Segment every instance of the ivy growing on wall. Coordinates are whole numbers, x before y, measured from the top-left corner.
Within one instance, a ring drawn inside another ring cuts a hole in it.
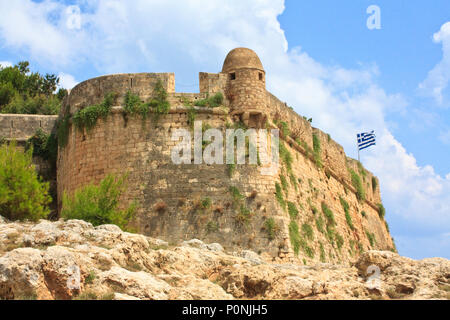
[[[74,126],[79,130],[84,131],[84,130],[89,131],[94,128],[99,118],[106,119],[111,112],[111,109],[117,98],[117,93],[111,92],[106,95],[101,103],[88,106],[75,112],[71,118],[69,114],[67,114],[57,123],[57,133],[58,143],[61,148],[66,146],[69,132],[70,120],[71,119]],[[145,119],[148,115],[150,111],[152,111],[154,120],[158,121],[160,115],[169,113],[170,108],[170,104],[167,99],[167,93],[161,80],[158,80],[155,85],[151,99],[146,102],[141,101],[138,95],[134,94],[130,91],[125,94],[123,107],[125,114],[136,114],[140,115]]]
[[[33,136],[27,140],[26,147],[27,150],[31,148],[33,149],[33,156],[38,156],[45,160],[49,161],[53,167],[56,165],[57,149],[57,142],[55,134],[51,133],[52,134],[46,134],[40,127]]]
[[[73,115],[72,120],[74,125],[78,130],[83,131],[83,130],[90,131],[96,124],[98,119],[101,118],[106,119],[110,112],[112,106],[117,95],[113,93],[108,93],[100,104],[91,105],[79,110]]]

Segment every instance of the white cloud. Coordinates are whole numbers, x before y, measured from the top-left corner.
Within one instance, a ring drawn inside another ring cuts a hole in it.
[[[7,67],[11,67],[14,65],[10,62],[8,61],[0,61],[0,68],[4,67],[3,68]]]
[[[58,76],[60,81],[59,82],[59,86],[60,88],[71,89],[78,83],[72,75],[63,73],[59,73]]]
[[[444,91],[448,86],[450,79],[450,22],[446,22],[448,23],[443,24],[438,32],[433,35],[433,41],[436,43],[442,43],[443,57],[441,61],[428,73],[427,78],[423,82],[419,84],[419,91],[425,95],[433,97],[437,102],[438,104],[442,104],[444,99]]]
[[[388,94],[374,82],[379,72],[377,65],[362,65],[357,69],[346,69],[339,66],[326,66],[317,62],[299,47],[289,49],[286,39],[277,18],[284,10],[284,1],[199,1],[137,1],[131,2],[99,0],[90,4],[81,17],[81,29],[73,30],[66,28],[65,6],[47,0],[39,4],[24,0],[11,2],[0,0],[0,12],[7,10],[10,14],[0,14],[0,38],[4,39],[8,47],[18,50],[28,50],[39,59],[61,66],[67,65],[74,69],[83,64],[104,73],[138,71],[184,71],[177,74],[177,80],[197,75],[186,74],[201,71],[215,72],[220,70],[222,61],[228,51],[237,46],[253,48],[259,55],[267,72],[268,89],[294,107],[299,114],[313,118],[313,124],[331,134],[333,138],[343,146],[350,155],[355,155],[355,133],[364,130],[375,130],[377,134],[377,146],[364,152],[362,158],[365,165],[380,177],[383,197],[388,213],[387,219],[402,218],[414,225],[438,232],[448,231],[450,224],[450,173],[445,177],[438,176],[430,166],[420,167],[412,154],[408,153],[390,132],[386,116],[393,110],[401,110],[408,105],[403,95]],[[435,41],[443,44],[444,58],[430,73],[428,78],[421,84],[422,89],[431,91],[438,100],[449,80],[450,24],[445,24],[435,36]],[[11,30],[12,19],[25,23],[22,30]],[[72,84],[76,82],[73,78],[64,76],[65,80]],[[49,21],[49,15],[60,18]]]

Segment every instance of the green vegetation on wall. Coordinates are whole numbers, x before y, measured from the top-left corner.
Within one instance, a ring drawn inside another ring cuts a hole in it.
[[[57,150],[57,140],[56,136],[52,133],[47,135],[40,127],[34,135],[27,140],[26,145],[26,150],[32,148],[33,156],[38,156],[45,160],[49,161],[53,167],[56,166]]]
[[[379,217],[382,219],[384,219],[385,215],[385,209],[382,203],[378,203],[380,204],[377,204]]]
[[[377,188],[377,180],[375,176],[372,176],[372,188],[373,192],[375,192]]]
[[[110,112],[112,106],[116,97],[115,93],[108,93],[100,104],[91,105],[79,110],[73,115],[72,120],[75,127],[81,131],[85,130],[90,131],[96,124],[98,119],[101,118],[106,119]]]
[[[356,189],[356,193],[357,199],[361,201],[365,200],[365,191],[362,184],[360,176],[352,169],[349,169],[350,174],[353,187]]]
[[[299,232],[299,228],[297,223],[296,222],[292,220],[289,225],[289,233],[291,244],[292,244],[295,255],[299,254],[300,247],[306,253],[308,257],[313,258],[314,256],[314,252],[312,248],[308,246],[306,242],[302,237]]]
[[[195,101],[194,104],[196,106],[203,107],[207,107],[212,108],[219,107],[223,102],[224,98],[222,93],[220,92],[219,92],[210,97],[208,96],[207,98]]]
[[[314,238],[314,232],[310,224],[305,223],[303,224],[302,225],[302,232],[305,237],[309,240],[313,240]]]
[[[334,225],[336,224],[333,212],[331,211],[325,202],[322,202],[321,207],[322,207],[322,211],[326,218],[328,222],[328,224]]]
[[[375,235],[374,233],[370,233],[368,230],[365,230],[367,236],[370,244],[372,248],[373,248],[376,243]]]
[[[279,145],[279,156],[286,166],[288,172],[291,173],[292,171],[292,167],[293,159],[291,154],[283,143],[280,142]]]
[[[276,194],[276,198],[281,207],[285,210],[286,210],[286,203],[284,199],[281,187],[279,183],[275,183]]]
[[[291,219],[296,219],[298,216],[298,210],[296,206],[293,202],[288,201],[287,203],[288,207],[288,212],[290,216]]]
[[[273,218],[268,218],[264,223],[264,228],[266,231],[268,235],[269,240],[271,241],[275,238],[277,231],[278,233],[279,227]]]
[[[351,230],[354,230],[354,227],[351,216],[350,215],[349,209],[349,205],[347,201],[343,198],[340,195],[339,200],[340,198],[340,202],[344,210],[345,214],[346,221]]]
[[[314,160],[316,164],[319,168],[322,168],[321,155],[321,146],[320,139],[317,133],[314,133],[312,137],[313,137],[313,148],[314,154],[313,152],[314,158]]]

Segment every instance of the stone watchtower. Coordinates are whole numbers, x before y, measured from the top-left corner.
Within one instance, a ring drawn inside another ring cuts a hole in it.
[[[264,127],[268,115],[265,82],[265,72],[259,58],[255,52],[247,48],[236,48],[229,52],[225,59],[221,73],[226,74],[226,81],[225,92],[226,96],[230,102],[231,111],[231,115],[238,115],[243,122],[250,127],[257,128]]]

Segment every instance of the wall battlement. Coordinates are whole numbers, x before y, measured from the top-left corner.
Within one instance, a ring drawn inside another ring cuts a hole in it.
[[[42,129],[44,132],[49,133],[54,129],[58,116],[48,115],[33,115],[11,114],[0,114],[0,138],[8,139],[9,140],[14,139],[18,141],[26,140],[35,134],[38,129]]]
[[[245,48],[236,48],[227,55],[221,73],[199,73],[199,93],[175,93],[175,77],[173,73],[146,73],[110,75],[87,80],[74,87],[65,101],[62,113],[70,116],[84,107],[101,102],[106,94],[113,92],[118,94],[117,102],[107,118],[99,118],[96,125],[87,133],[70,125],[67,145],[59,148],[57,164],[58,198],[65,192],[70,194],[87,183],[97,183],[109,173],[117,174],[128,173],[128,189],[122,200],[123,205],[133,200],[139,203],[138,215],[133,224],[140,232],[174,242],[195,238],[221,243],[226,249],[249,248],[277,260],[306,263],[313,261],[349,263],[366,249],[392,249],[394,245],[384,220],[379,216],[377,206],[381,201],[378,179],[354,160],[346,157],[344,149],[327,134],[317,128],[265,89],[266,74],[261,62],[254,52]],[[247,164],[232,166],[217,164],[174,164],[171,159],[171,149],[179,142],[172,139],[173,130],[181,128],[191,130],[193,109],[196,119],[223,132],[238,123],[251,128],[275,128],[283,122],[291,133],[280,140],[291,157],[290,164],[283,162],[276,175],[261,175],[259,166]],[[124,117],[123,98],[129,90],[145,101],[150,99],[158,79],[168,93],[169,112],[159,116],[157,122],[134,115]],[[220,92],[225,97],[222,106],[217,108],[194,107],[195,102]],[[350,173],[350,169],[359,175],[366,199],[359,199]],[[314,138],[320,145],[320,151],[314,150]]]

